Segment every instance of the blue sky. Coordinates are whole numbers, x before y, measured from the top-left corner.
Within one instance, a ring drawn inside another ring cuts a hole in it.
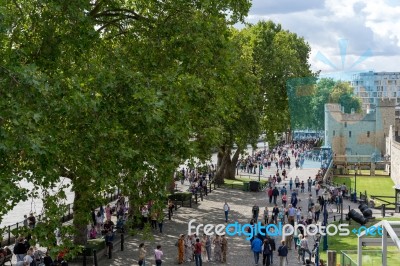
[[[305,38],[312,48],[310,63],[313,70],[321,70],[323,75],[354,71],[400,71],[400,0],[253,0],[253,4],[246,22],[255,23],[260,20],[270,20],[282,24],[283,28],[292,31]],[[339,47],[339,40],[342,40],[342,53]],[[327,64],[326,60],[322,60],[323,56],[330,61],[331,65]],[[341,55],[345,55],[343,63]]]

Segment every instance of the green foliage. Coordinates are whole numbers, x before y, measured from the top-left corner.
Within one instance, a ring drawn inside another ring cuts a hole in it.
[[[33,197],[39,197],[38,191],[56,188],[61,176],[70,179],[75,193],[73,228],[62,226],[63,246],[54,247],[54,229],[60,227],[59,218],[64,209],[63,195],[45,196],[46,219],[31,234],[45,246],[52,247],[52,252],[84,243],[86,226],[90,221],[90,209],[103,203],[102,194],[118,186],[129,198],[133,215],[138,212],[139,206],[153,199],[164,199],[174,171],[183,159],[195,156],[203,160],[208,158],[211,149],[222,137],[227,127],[222,126],[221,120],[228,121],[229,127],[233,128],[242,108],[247,105],[246,92],[255,84],[247,82],[253,79],[235,51],[241,50],[232,40],[229,26],[245,18],[251,3],[247,0],[199,1],[110,1],[25,1],[17,0],[1,2],[0,35],[0,177],[3,185],[0,189],[0,218],[20,201],[27,199],[27,191],[18,187],[18,182],[24,179],[34,184]],[[238,98],[241,105],[235,104]]]

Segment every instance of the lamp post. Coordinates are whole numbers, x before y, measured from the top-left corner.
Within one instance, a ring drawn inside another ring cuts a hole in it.
[[[354,168],[355,170],[355,194],[356,192],[356,188],[357,182],[356,184],[357,178],[357,169],[358,171],[356,163]]]
[[[327,223],[328,217],[327,206],[327,202],[329,198],[329,194],[327,190],[325,190],[324,194],[323,192],[324,206],[324,219],[323,223],[325,230],[325,235],[323,237],[323,249],[324,251],[328,250],[328,238],[326,230]]]
[[[261,168],[261,163],[259,163],[258,167],[259,169],[258,174],[259,172],[259,176],[258,181],[260,182]]]
[[[320,265],[319,254],[319,247],[321,235],[319,232],[316,235],[315,250],[315,265],[318,266]]]

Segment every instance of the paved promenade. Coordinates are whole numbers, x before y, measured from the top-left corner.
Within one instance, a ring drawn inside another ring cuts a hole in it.
[[[219,188],[203,199],[205,200],[191,208],[181,208],[175,213],[171,221],[165,220],[163,234],[155,232],[154,239],[150,241],[141,241],[139,236],[127,238],[125,242],[125,251],[119,251],[119,246],[115,247],[112,259],[103,258],[99,261],[99,265],[104,266],[115,265],[137,265],[138,251],[138,246],[142,242],[146,244],[148,253],[146,265],[155,265],[153,252],[157,244],[161,244],[164,254],[163,265],[177,265],[177,250],[175,243],[180,233],[187,234],[188,230],[188,222],[192,219],[196,219],[196,223],[224,224],[223,204],[226,199],[231,208],[229,219],[230,222],[248,223],[252,215],[251,210],[253,205],[257,204],[260,208],[260,214],[265,206],[272,207],[272,205],[268,204],[267,197],[265,192],[246,192],[239,190],[224,188]],[[232,237],[228,237],[228,257],[226,265],[239,266],[243,266],[254,265],[254,261],[253,254],[250,249],[250,243],[242,236],[236,236]],[[310,175],[313,179],[318,171],[319,163],[317,162],[307,161],[302,169],[291,169],[288,176],[294,179],[296,176],[305,181]],[[297,256],[296,251],[290,249],[288,257],[288,265],[300,265],[297,260]],[[299,195],[300,201],[299,206],[306,211],[308,192]],[[272,166],[272,169],[264,171],[264,178],[275,172],[276,168]],[[358,206],[345,200],[345,212],[347,213],[347,205],[351,204],[351,209]],[[337,219],[340,219],[334,207],[333,212],[330,216],[330,220],[333,220],[333,215],[337,215]],[[278,261],[277,252],[274,252],[274,265],[278,265]],[[314,244],[314,240],[311,236],[308,241],[311,249]],[[250,179],[258,180],[258,174],[254,175],[250,175]],[[203,265],[216,265],[221,263],[207,262]],[[185,265],[195,265],[195,262],[186,262]],[[315,199],[315,191],[313,187],[312,194]],[[188,184],[185,184],[182,189],[186,188]],[[288,178],[287,180],[281,183],[288,183]],[[242,174],[249,176],[246,172]],[[278,245],[279,239],[276,240]]]

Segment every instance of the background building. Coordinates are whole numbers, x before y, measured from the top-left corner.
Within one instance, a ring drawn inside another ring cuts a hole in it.
[[[390,126],[395,124],[395,101],[388,99],[378,99],[376,108],[370,109],[365,113],[354,113],[348,114],[343,112],[343,108],[338,104],[325,104],[325,145],[331,147],[334,155],[366,155],[371,156],[371,160],[382,158],[386,153],[386,137],[389,137]]]

